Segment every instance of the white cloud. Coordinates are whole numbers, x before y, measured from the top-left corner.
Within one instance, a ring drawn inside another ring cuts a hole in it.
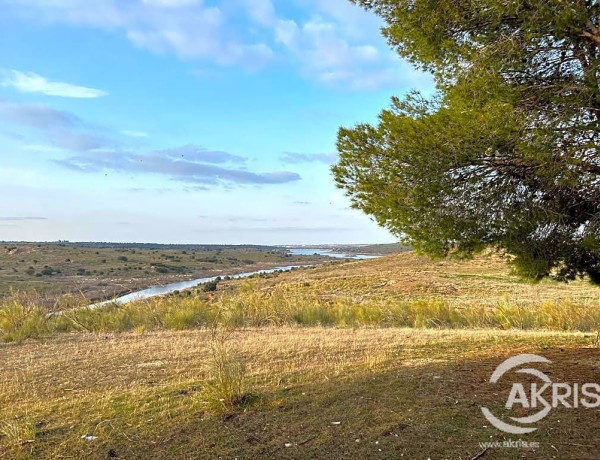
[[[337,24],[340,29],[342,35],[353,41],[374,42],[384,44],[380,34],[381,21],[375,14],[368,12],[357,6],[348,0],[295,0],[305,7],[315,11],[323,17],[326,17]]]
[[[304,42],[302,45],[303,57],[308,65],[314,69],[319,70],[340,70],[350,67],[355,68],[365,64],[370,65],[378,62],[380,57],[377,48],[371,45],[352,45],[345,39],[340,36],[337,26],[331,22],[325,22],[321,20],[308,22],[302,27]]]
[[[415,81],[422,89],[431,87],[430,82],[399,59],[382,37],[380,31],[381,21],[377,16],[358,7],[347,0],[289,0],[288,5],[295,15],[284,14],[283,3],[275,3],[271,0],[118,0],[95,0],[93,9],[89,5],[89,0],[21,0],[13,4],[20,5],[31,18],[52,22],[95,27],[120,31],[137,47],[159,54],[173,54],[184,60],[191,60],[223,66],[237,65],[249,69],[259,69],[276,60],[299,72],[305,77],[339,89],[374,89],[401,84],[412,85]]]
[[[292,64],[296,66],[305,77],[314,79],[330,87],[366,90],[374,90],[404,83],[413,83],[409,77],[418,73],[402,63],[385,42],[380,33],[380,20],[374,14],[366,12],[347,0],[294,0],[295,5],[308,13],[308,19],[301,21],[277,16],[274,11],[272,0],[240,0],[245,7],[251,20],[270,29],[275,43],[283,48]]]
[[[104,91],[92,88],[60,82],[49,81],[44,77],[32,72],[22,72],[15,70],[11,70],[2,72],[3,76],[0,85],[6,87],[11,87],[25,93],[33,93],[70,98],[97,98],[105,96],[109,94]]]
[[[306,77],[315,79],[326,85],[337,88],[345,88],[365,90],[374,90],[400,83],[403,79],[403,68],[401,62],[392,51],[386,48],[381,48],[372,43],[358,42],[347,36],[341,26],[333,20],[326,20],[319,16],[315,16],[295,29],[292,24],[277,24],[276,31],[278,41],[286,46],[299,62],[301,71]]]
[[[137,47],[161,54],[172,53],[184,60],[203,60],[221,65],[239,65],[250,68],[260,67],[270,60],[274,54],[268,44],[251,36],[247,30],[233,26],[223,12],[223,8],[230,10],[227,2],[223,0],[216,6],[208,5],[199,0],[95,0],[92,8],[88,0],[21,0],[19,3],[26,13],[37,19],[52,23],[60,23],[109,29],[120,30]],[[257,12],[257,18],[266,12]]]
[[[283,162],[288,164],[303,163],[316,163],[314,162],[329,164],[333,164],[338,158],[338,154],[333,153],[308,154],[293,152],[284,152],[280,157]]]
[[[298,26],[294,20],[278,20],[275,27],[275,39],[277,43],[280,43],[289,47],[293,45],[297,39],[298,31]]]
[[[271,0],[242,0],[243,5],[245,6],[249,15],[250,19],[259,24],[269,26],[274,23],[277,19],[274,6]]]

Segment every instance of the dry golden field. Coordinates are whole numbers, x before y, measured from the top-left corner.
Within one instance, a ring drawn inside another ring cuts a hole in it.
[[[30,342],[0,346],[3,369],[0,379],[1,458],[197,458],[472,458],[480,452],[479,442],[507,438],[483,419],[478,405],[500,406],[502,398],[486,381],[496,365],[508,356],[523,352],[541,353],[554,361],[552,378],[573,381],[573,370],[577,381],[598,381],[600,351],[590,346],[594,337],[573,333],[496,331],[442,331],[395,329],[283,328],[240,329],[229,337],[227,347],[246,363],[245,402],[234,409],[219,408],[211,397],[211,334],[207,331],[165,332],[145,334],[63,335],[44,343]],[[486,452],[486,458],[596,458],[600,443],[593,430],[600,420],[598,411],[557,411],[541,423],[539,431],[526,438],[540,442],[540,451],[507,450]]]
[[[568,285],[552,283],[528,284],[512,276],[504,262],[493,255],[466,262],[430,262],[409,252],[379,259],[314,268],[249,280],[223,282],[216,293],[181,294],[106,310],[71,312],[39,325],[39,334],[0,344],[0,458],[122,458],[126,459],[199,458],[315,458],[500,459],[520,458],[595,459],[600,455],[600,440],[594,433],[600,417],[598,409],[557,409],[539,423],[537,432],[513,437],[491,427],[481,414],[480,405],[501,411],[509,388],[487,383],[493,370],[502,360],[520,353],[538,353],[552,360],[550,375],[554,382],[599,382],[600,350],[595,347],[599,289],[582,280]],[[537,449],[482,449],[479,443],[512,438],[540,442]],[[5,305],[0,311],[0,326],[15,318],[19,308]]]
[[[413,252],[405,252],[376,259],[349,262],[341,265],[315,267],[309,270],[283,274],[261,285],[267,287],[284,283],[325,298],[347,298],[359,301],[370,299],[393,298],[399,300],[443,299],[462,305],[471,303],[493,305],[503,302],[519,304],[534,304],[546,301],[600,302],[600,288],[590,285],[587,280],[578,280],[568,284],[545,280],[537,284],[525,281],[511,274],[511,270],[505,259],[493,253],[484,254],[469,261],[448,260],[434,261]]]

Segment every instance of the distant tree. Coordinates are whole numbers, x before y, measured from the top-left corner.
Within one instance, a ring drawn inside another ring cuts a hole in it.
[[[384,34],[401,56],[435,77],[437,93],[429,99],[418,93],[392,99],[391,108],[382,111],[376,125],[363,124],[339,130],[337,147],[341,157],[333,170],[338,187],[344,188],[354,204],[416,249],[434,256],[469,256],[491,245],[513,255],[515,266],[522,275],[536,279],[551,276],[565,281],[587,273],[595,283],[600,280],[600,0],[355,0],[357,4],[375,12],[385,20]]]

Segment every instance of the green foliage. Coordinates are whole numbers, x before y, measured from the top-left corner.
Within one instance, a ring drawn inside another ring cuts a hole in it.
[[[211,281],[207,282],[202,285],[202,290],[205,292],[215,292],[218,287],[218,283],[222,280],[220,279],[222,278],[218,277],[217,278]]]
[[[436,77],[437,94],[428,99],[414,92],[401,99],[393,97],[391,108],[382,111],[377,125],[360,124],[352,128],[341,128],[338,135],[339,163],[332,168],[338,186],[346,190],[354,206],[373,216],[379,223],[422,252],[441,258],[449,254],[467,257],[491,245],[511,253],[518,274],[537,280],[549,276],[565,281],[587,274],[593,282],[600,282],[600,60],[599,3],[589,1],[533,0],[492,0],[484,2],[461,0],[356,0],[358,4],[375,11],[386,21],[385,35],[401,55]]]

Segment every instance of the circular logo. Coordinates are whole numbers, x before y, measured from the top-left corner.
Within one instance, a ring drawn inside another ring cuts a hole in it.
[[[532,415],[521,417],[509,417],[517,425],[508,423],[498,418],[486,407],[481,408],[484,416],[493,426],[505,432],[513,434],[523,434],[530,433],[538,429],[537,428],[528,426],[541,420],[549,414],[552,406],[548,404],[539,396],[544,389],[551,385],[551,382],[547,375],[536,369],[532,368],[523,368],[515,371],[515,373],[533,375],[542,381],[542,390],[537,393],[536,397],[536,401],[541,401],[543,406],[539,411]],[[551,363],[551,361],[541,356],[533,354],[522,354],[506,360],[497,367],[493,373],[489,381],[491,383],[496,383],[508,372],[520,366],[533,363]],[[518,384],[513,384],[513,390],[523,389],[522,385]],[[532,395],[535,393],[533,385],[532,387]],[[514,395],[512,390],[509,399]]]

